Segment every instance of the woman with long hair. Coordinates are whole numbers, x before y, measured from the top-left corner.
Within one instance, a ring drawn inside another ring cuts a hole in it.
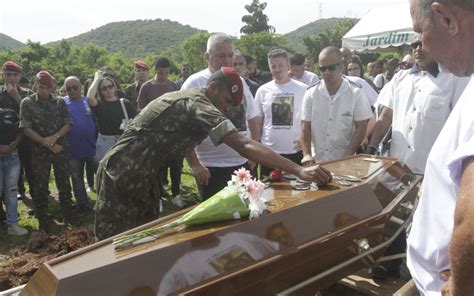
[[[97,71],[87,94],[89,104],[95,114],[97,120],[98,134],[96,149],[96,160],[100,161],[106,153],[117,141],[125,129],[127,120],[133,118],[137,113],[128,100],[116,96],[117,85],[113,79],[109,77],[104,77],[103,71]]]

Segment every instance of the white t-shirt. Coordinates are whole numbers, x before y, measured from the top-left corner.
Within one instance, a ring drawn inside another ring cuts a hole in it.
[[[305,84],[308,86],[312,85],[312,84],[316,83],[320,80],[318,76],[314,73],[308,71],[304,71],[303,76],[302,74],[301,78],[292,77],[292,79],[296,80]]]
[[[187,253],[181,258],[176,263],[165,275],[160,283],[157,295],[166,295],[173,294],[177,291],[224,273],[235,268],[246,266],[271,254],[279,250],[279,243],[261,238],[255,235],[236,232],[238,233],[229,233],[216,237],[217,243],[215,247],[199,249]]]
[[[356,83],[360,85],[365,93],[370,106],[372,106],[377,102],[379,94],[375,91],[373,87],[363,79],[359,77],[353,76],[344,76],[344,78],[348,80]]]
[[[257,91],[255,99],[260,112],[264,118],[262,130],[261,143],[267,146],[279,154],[294,154],[302,149],[294,149],[300,140],[301,128],[301,108],[303,97],[307,88],[307,84],[291,79],[287,84],[278,84],[273,80],[261,86]]]
[[[311,122],[311,130],[312,142],[315,152],[315,161],[320,162],[333,160],[341,158],[349,145],[355,130],[355,122],[369,119],[372,115],[371,109],[365,94],[360,86],[343,78],[342,83],[332,100],[327,90],[324,80],[321,81],[307,90],[303,100],[302,115],[302,120]]]
[[[216,147],[208,136],[202,143],[197,146],[195,150],[198,158],[203,165],[207,167],[227,167],[238,166],[246,163],[248,161],[237,153],[237,152],[227,145],[223,143],[217,146]],[[245,113],[246,120],[242,120],[241,124],[234,124],[243,136],[247,136],[247,128],[246,121],[260,115],[257,107],[256,107],[254,99],[245,81],[242,79],[244,90],[244,95],[246,99],[246,115]],[[189,76],[180,89],[183,90],[191,88],[201,88],[207,86],[207,81],[212,74],[208,68]]]
[[[376,75],[373,82],[374,82],[374,84],[378,89],[382,89],[385,85],[389,83],[390,80],[388,79],[384,73],[383,73]]]
[[[440,288],[445,282],[439,279],[439,272],[450,269],[449,256],[449,246],[452,236],[455,207],[460,184],[463,160],[474,155],[474,118],[472,114],[474,109],[474,80],[471,75],[471,80],[459,100],[438,137],[428,157],[420,201],[415,213],[408,241],[407,265],[418,289],[425,295],[440,295]]]

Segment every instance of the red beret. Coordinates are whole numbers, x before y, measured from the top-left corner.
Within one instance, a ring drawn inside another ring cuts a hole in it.
[[[243,97],[243,87],[242,80],[239,74],[234,68],[230,67],[222,67],[220,71],[222,72],[226,79],[229,90],[233,98],[235,105],[239,105],[242,101]]]
[[[136,61],[134,63],[136,69],[150,70],[149,64],[148,66],[144,61],[140,60]]]
[[[13,71],[19,73],[23,72],[22,71],[21,67],[19,65],[12,61],[6,61],[2,66],[2,70],[7,71]]]
[[[36,74],[36,80],[41,84],[46,86],[50,88],[52,88],[54,85],[55,78],[48,72],[44,70],[42,70]]]

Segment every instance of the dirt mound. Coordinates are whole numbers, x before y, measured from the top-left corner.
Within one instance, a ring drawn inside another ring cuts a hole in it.
[[[42,264],[47,261],[91,244],[95,242],[94,232],[92,227],[85,227],[66,231],[58,235],[53,235],[49,236],[40,232],[33,232],[27,245],[24,249],[16,249],[11,251],[8,257],[0,262],[0,291],[6,290],[19,285],[25,284]]]

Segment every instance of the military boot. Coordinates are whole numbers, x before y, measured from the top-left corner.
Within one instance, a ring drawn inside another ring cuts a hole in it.
[[[46,215],[42,215],[38,217],[39,225],[39,231],[42,231],[49,234],[50,232],[51,234],[52,226],[52,220]]]

